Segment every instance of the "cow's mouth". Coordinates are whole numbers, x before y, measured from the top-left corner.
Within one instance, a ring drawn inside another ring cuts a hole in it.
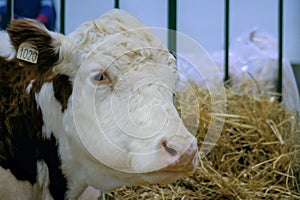
[[[166,173],[175,174],[183,174],[190,175],[194,173],[198,165],[199,160],[198,159],[198,154],[195,154],[194,157],[192,157],[184,162],[180,162],[180,158],[178,163],[176,161],[161,169],[151,172],[148,173],[150,174],[168,174]]]
[[[147,181],[145,182],[151,184],[155,183],[164,184],[168,184],[176,181],[186,176],[190,176],[195,172],[196,168],[196,166],[194,169],[190,170],[185,170],[181,169],[175,170],[170,170],[166,169],[150,172],[146,174],[144,181]]]

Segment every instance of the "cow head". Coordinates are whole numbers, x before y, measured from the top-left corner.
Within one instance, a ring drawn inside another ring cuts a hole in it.
[[[12,43],[16,50],[23,44],[30,44],[39,52],[37,64],[20,60],[20,65],[27,68],[38,66],[36,71],[43,79],[40,90],[36,92],[36,99],[42,111],[44,123],[43,132],[46,136],[53,134],[58,139],[62,162],[62,167],[71,183],[75,185],[81,182],[104,190],[108,190],[123,185],[135,185],[149,183],[167,183],[175,180],[194,171],[197,164],[197,143],[195,138],[184,126],[173,103],[174,94],[177,78],[175,60],[165,47],[152,34],[147,28],[136,19],[123,11],[113,10],[96,20],[85,23],[72,33],[67,36],[47,31],[43,26],[32,20],[13,21],[8,29]],[[72,90],[64,95],[63,85],[53,83],[57,76],[67,77]],[[58,96],[55,91],[61,91]]]

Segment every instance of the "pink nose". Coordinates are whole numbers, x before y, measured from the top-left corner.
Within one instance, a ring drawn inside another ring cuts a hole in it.
[[[198,158],[197,151],[198,153],[197,141],[193,140],[190,144],[186,145],[181,144],[183,143],[173,141],[169,143],[165,140],[162,140],[162,145],[166,154],[168,158],[166,159],[171,160],[170,164],[163,170],[170,171],[194,171],[198,163]]]

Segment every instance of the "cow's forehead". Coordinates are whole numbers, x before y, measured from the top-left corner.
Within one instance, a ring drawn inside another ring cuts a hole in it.
[[[126,31],[139,28],[146,28],[138,19],[132,16],[126,12],[121,10],[111,10],[98,18],[84,23],[78,27],[75,31],[67,36],[72,39],[77,47],[78,48],[91,48],[96,44],[107,39],[107,37],[111,37],[113,35]]]
[[[84,37],[84,35],[88,35],[90,31],[91,32],[102,35],[109,34],[114,34],[132,29],[145,27],[145,25],[138,20],[138,19],[124,11],[115,9],[108,12],[104,14],[98,18],[97,19],[86,22],[81,25],[73,32],[68,36],[70,36],[74,38],[78,38],[79,35]]]
[[[107,69],[109,67],[114,66],[121,71],[126,71],[132,68],[136,68],[147,62],[160,64],[161,65],[175,66],[175,59],[171,56],[167,50],[156,37],[154,37],[150,29],[145,26],[136,18],[123,11],[117,10],[113,10],[103,15],[98,19],[84,23],[74,32],[70,35],[76,46],[76,50],[81,57],[81,68],[86,65],[90,66],[90,63],[93,63],[94,67]]]
[[[160,43],[153,40],[145,40],[145,38],[131,34],[126,32],[125,34],[117,34],[110,37],[105,40],[98,43],[97,45],[91,44],[90,45],[89,49],[91,49],[86,55],[84,61],[88,63],[90,62],[97,63],[102,67],[106,69],[108,67],[112,65],[116,65],[116,67],[120,67],[120,70],[128,70],[124,68],[136,68],[140,65],[145,63],[149,63],[165,65],[169,66],[175,63],[174,57],[169,53],[167,49],[163,47]]]

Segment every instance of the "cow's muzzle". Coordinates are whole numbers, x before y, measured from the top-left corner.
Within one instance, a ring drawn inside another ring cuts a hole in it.
[[[197,143],[196,139],[192,140],[188,145],[184,142],[180,141],[180,139],[174,139],[170,140],[162,140],[161,145],[164,151],[163,151],[165,159],[167,159],[169,164],[160,171],[175,172],[194,172],[198,164],[198,150]]]

